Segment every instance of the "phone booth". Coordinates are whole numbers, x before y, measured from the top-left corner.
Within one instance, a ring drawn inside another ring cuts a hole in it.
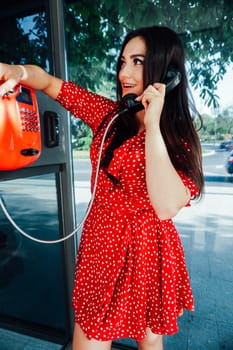
[[[17,86],[16,90],[4,97],[0,104],[1,123],[0,130],[1,149],[0,154],[0,197],[11,216],[20,228],[35,238],[47,241],[60,239],[74,230],[76,222],[75,217],[74,192],[72,168],[69,114],[57,103],[39,92],[35,92],[25,86]],[[76,236],[64,242],[56,244],[41,244],[25,237],[13,227],[2,211],[0,211],[0,347],[13,350],[24,346],[25,336],[46,342],[40,348],[57,349],[65,348],[70,342],[72,334],[73,320],[71,297],[76,250]],[[51,73],[66,79],[66,56],[62,0],[36,0],[32,2],[25,0],[20,1],[8,0],[1,2],[0,19],[1,17],[0,49],[2,62],[21,64],[38,64]]]
[[[0,112],[2,119],[0,129],[0,142],[1,146],[0,151],[0,160],[1,158],[0,170],[13,170],[24,167],[38,160],[41,154],[41,139],[40,120],[38,106],[35,91],[27,86],[19,85],[13,91],[3,96],[0,100]]]

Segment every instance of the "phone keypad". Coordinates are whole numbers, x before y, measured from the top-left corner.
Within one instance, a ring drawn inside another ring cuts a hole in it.
[[[23,131],[32,132],[38,132],[39,130],[39,119],[36,112],[30,109],[24,108],[20,108],[20,114],[22,126]]]

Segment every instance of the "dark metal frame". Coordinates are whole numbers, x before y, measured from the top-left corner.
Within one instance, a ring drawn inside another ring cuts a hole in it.
[[[72,154],[71,149],[69,113],[58,105],[56,107],[59,111],[62,121],[62,131],[64,134],[61,158],[60,156],[51,160],[51,158],[46,165],[42,154],[42,160],[30,167],[13,171],[0,172],[0,181],[5,181],[20,178],[51,173],[55,174],[58,206],[59,226],[59,236],[63,237],[74,230],[76,224],[73,173]],[[0,19],[9,15],[17,15],[20,7],[20,14],[24,15],[31,14],[32,12],[45,9],[48,19],[48,37],[50,50],[52,54],[51,60],[52,64],[52,71],[51,73],[64,79],[67,79],[67,64],[66,55],[65,34],[63,0],[37,0],[30,2],[23,0],[20,3],[16,0],[7,0],[1,6],[1,10]],[[67,313],[66,316],[67,334],[60,334],[55,330],[49,329],[43,333],[43,329],[29,329],[30,327],[26,325],[20,325],[20,320],[15,325],[15,329],[23,333],[53,341],[61,341],[64,345],[71,341],[73,331],[74,317],[71,305],[71,299],[76,251],[77,251],[77,244],[74,237],[61,244],[62,253],[64,258],[63,269],[64,282],[66,291],[65,300]],[[51,100],[51,102],[46,101],[52,106],[56,104]],[[56,152],[56,150],[51,150],[51,152]],[[40,93],[38,97],[40,100]]]

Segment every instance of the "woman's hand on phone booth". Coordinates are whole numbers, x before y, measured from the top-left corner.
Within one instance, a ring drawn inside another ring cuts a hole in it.
[[[27,64],[28,65],[19,65],[0,63],[0,97],[4,96],[8,92],[12,91],[17,84],[21,83],[36,90],[42,91],[54,100],[57,96],[61,88],[62,83],[62,79],[53,76],[40,67],[39,66]]]
[[[0,63],[0,79],[1,83],[0,88],[0,97],[4,96],[7,92],[12,91],[17,84],[24,79],[25,79],[26,71],[23,66],[19,65],[11,65],[3,63]]]

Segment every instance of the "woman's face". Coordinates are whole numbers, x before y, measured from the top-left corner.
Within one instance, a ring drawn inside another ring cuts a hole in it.
[[[143,75],[144,63],[146,52],[146,46],[144,40],[139,36],[130,40],[126,45],[123,51],[121,58],[121,66],[118,77],[121,85],[122,91],[122,97],[129,93],[134,93],[138,95],[142,93],[144,89],[143,80]]]

